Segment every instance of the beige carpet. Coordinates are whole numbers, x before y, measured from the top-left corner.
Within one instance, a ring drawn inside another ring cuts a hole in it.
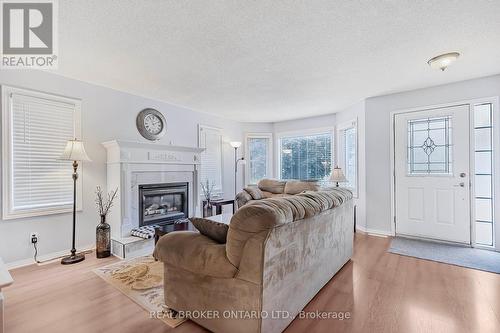
[[[163,265],[160,261],[155,261],[152,256],[144,256],[108,265],[94,270],[97,275],[116,288],[132,300],[149,312],[145,315],[161,320],[171,327],[175,327],[187,320],[183,318],[177,318],[175,314],[166,307],[164,303],[163,274]]]

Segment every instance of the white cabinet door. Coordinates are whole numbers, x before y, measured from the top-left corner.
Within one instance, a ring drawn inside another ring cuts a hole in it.
[[[451,107],[399,114],[395,115],[395,182],[396,214],[396,234],[405,235],[429,238],[470,244],[470,190],[469,159],[470,153],[469,104]]]

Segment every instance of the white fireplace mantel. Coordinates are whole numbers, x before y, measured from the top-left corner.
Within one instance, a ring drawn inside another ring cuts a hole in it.
[[[199,174],[202,148],[175,146],[156,143],[146,143],[116,140],[101,143],[107,149],[107,187],[108,191],[118,188],[118,197],[107,220],[111,227],[112,240],[120,240],[129,237],[132,229],[139,226],[139,194],[138,189],[139,185],[178,182],[187,182],[189,195],[189,217],[199,214],[200,197],[199,193]]]
[[[107,163],[142,163],[193,164],[200,165],[200,153],[204,151],[204,148],[200,148],[168,145],[156,143],[148,143],[119,140],[113,140],[111,141],[103,142],[102,144],[107,150]]]

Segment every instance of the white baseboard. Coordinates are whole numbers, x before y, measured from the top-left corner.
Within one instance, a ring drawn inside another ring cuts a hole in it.
[[[384,237],[393,236],[391,232],[390,231],[380,230],[366,227],[358,225],[357,224],[356,229],[371,235],[380,237]]]
[[[38,261],[42,262],[46,262],[57,259],[70,254],[70,249],[67,250],[59,251],[46,254],[38,256]],[[5,265],[8,270],[11,270],[17,268],[34,264],[36,264],[33,258],[26,258],[28,259],[23,259],[9,263]],[[88,245],[80,247],[77,252],[82,252],[91,250],[95,249],[95,244],[90,244],[92,245]]]

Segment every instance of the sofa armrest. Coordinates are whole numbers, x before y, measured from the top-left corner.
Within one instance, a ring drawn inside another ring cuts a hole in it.
[[[238,209],[240,208],[253,199],[251,195],[245,190],[243,190],[237,194],[235,198],[236,202],[236,205]]]
[[[170,233],[161,237],[156,245],[153,255],[154,257],[168,265],[183,269],[197,274],[215,277],[226,278],[233,278],[238,270],[229,261],[226,256],[225,248],[226,244],[220,244],[205,236],[199,233],[190,231],[179,231]]]

